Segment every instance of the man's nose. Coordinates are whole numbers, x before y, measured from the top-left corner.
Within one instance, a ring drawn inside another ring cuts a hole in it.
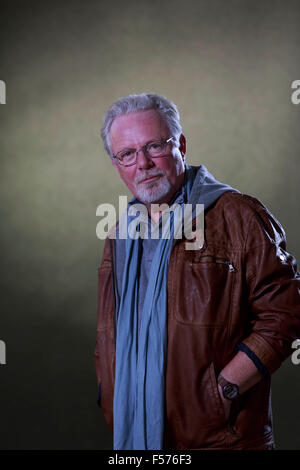
[[[154,162],[153,161],[150,157],[146,155],[144,150],[141,149],[138,153],[137,156],[137,164],[136,162],[137,167],[141,169],[153,167],[154,166]]]

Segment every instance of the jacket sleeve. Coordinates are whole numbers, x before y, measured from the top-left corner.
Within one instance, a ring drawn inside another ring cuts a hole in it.
[[[99,271],[104,263],[110,262],[110,257],[109,240],[106,238],[103,253],[101,258],[100,267],[98,270],[98,291],[97,314],[97,335],[96,344],[94,352],[94,364],[97,380],[97,403],[101,408],[101,383],[100,364],[99,349],[98,338],[99,318],[100,298],[101,284],[100,286]]]
[[[101,380],[100,373],[99,360],[99,356],[98,345],[96,344],[94,356],[95,363],[94,361],[96,373],[97,379],[97,401],[96,399],[97,404],[101,407]]]
[[[101,407],[101,385],[100,366],[99,356],[98,339],[98,333],[97,331],[96,347],[95,345],[94,354],[94,365],[96,374],[97,382],[97,401],[96,399],[97,404]],[[98,288],[98,303],[97,312],[99,308],[99,286]]]
[[[300,277],[296,264],[295,258],[286,251],[286,239],[284,231],[280,224],[261,203],[256,200],[258,204],[249,223],[248,234],[245,241],[244,256],[246,283],[248,287],[248,302],[251,328],[247,337],[242,340],[242,349],[256,360],[256,365],[260,365],[271,374],[279,368],[281,364],[293,351],[291,347],[293,341],[300,337]]]

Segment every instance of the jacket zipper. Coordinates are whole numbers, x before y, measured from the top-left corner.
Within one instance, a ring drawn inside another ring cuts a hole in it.
[[[218,263],[220,263],[228,265],[230,273],[231,272],[235,271],[235,268],[232,262],[224,258],[220,257],[216,257],[212,255],[204,255],[199,258],[199,260],[206,258],[213,259]],[[201,260],[200,262],[202,262]]]

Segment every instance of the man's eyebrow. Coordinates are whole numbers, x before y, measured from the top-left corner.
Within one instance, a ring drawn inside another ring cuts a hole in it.
[[[150,140],[145,143],[142,147],[146,146],[147,145],[152,142],[161,141],[166,139],[158,138],[154,138]],[[123,148],[119,151],[131,149],[136,149],[136,147],[125,147]]]

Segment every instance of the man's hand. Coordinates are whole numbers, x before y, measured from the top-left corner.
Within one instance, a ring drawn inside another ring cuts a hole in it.
[[[234,358],[225,366],[221,372],[222,376],[227,380],[238,385],[240,393],[243,393],[248,389],[255,384],[262,378],[261,374],[256,367],[252,361],[244,352],[238,351]],[[230,415],[230,411],[232,403],[229,399],[223,397],[222,388],[218,383],[218,389],[221,400],[223,407],[226,420],[228,420]]]
[[[226,380],[233,383],[238,385],[240,394],[244,394],[243,393],[262,379],[262,375],[256,367],[251,359],[242,351],[238,351],[232,360],[224,367],[220,373]],[[226,401],[231,401],[226,399],[222,395],[222,390],[219,390],[222,399]]]

